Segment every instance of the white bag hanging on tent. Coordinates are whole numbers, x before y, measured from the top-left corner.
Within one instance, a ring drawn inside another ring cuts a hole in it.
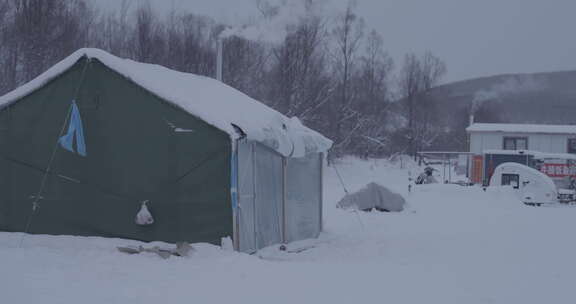
[[[233,242],[231,238],[229,237],[223,237],[225,238],[221,238],[221,246],[222,250],[227,251],[233,251],[234,249]]]
[[[147,207],[148,200],[144,201],[143,201],[140,209],[136,216],[135,221],[137,225],[142,225],[142,226],[146,225],[150,225],[154,223],[154,219]]]

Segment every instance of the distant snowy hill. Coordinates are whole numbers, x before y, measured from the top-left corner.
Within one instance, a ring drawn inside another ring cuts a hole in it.
[[[509,74],[468,80],[447,84],[434,89],[433,96],[439,103],[441,109],[465,109],[471,106],[475,101],[481,103],[478,107],[488,108],[499,114],[496,118],[502,122],[523,123],[576,124],[576,71],[565,71],[561,72],[555,72],[528,74]],[[485,119],[490,120],[490,118],[481,116],[476,118],[481,122]]]
[[[564,71],[529,74],[508,74],[467,80],[447,84],[434,88],[428,98],[435,104],[436,118],[436,124],[444,129],[446,133],[440,136],[428,150],[467,150],[465,128],[469,123],[469,116],[473,111],[476,122],[530,123],[547,124],[576,124],[576,71]]]

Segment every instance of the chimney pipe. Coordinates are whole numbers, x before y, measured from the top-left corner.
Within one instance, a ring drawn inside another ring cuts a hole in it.
[[[222,74],[223,64],[223,40],[222,38],[218,38],[217,43],[217,55],[216,78],[217,80],[222,82],[223,80]]]
[[[474,113],[470,113],[469,120],[469,124],[470,126],[474,124],[475,116],[474,118]]]

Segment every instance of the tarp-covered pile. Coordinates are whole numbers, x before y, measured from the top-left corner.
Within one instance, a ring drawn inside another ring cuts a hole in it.
[[[400,195],[391,191],[385,187],[375,183],[371,183],[354,193],[347,194],[343,199],[338,202],[337,207],[345,209],[352,208],[364,211],[370,211],[374,209],[379,211],[396,212],[402,211],[406,202],[404,198]]]

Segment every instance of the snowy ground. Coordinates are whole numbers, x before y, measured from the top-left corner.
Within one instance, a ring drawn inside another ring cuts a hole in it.
[[[297,254],[267,249],[254,256],[226,251],[212,245],[195,245],[196,250],[192,257],[163,260],[152,254],[130,256],[116,252],[115,246],[134,242],[96,238],[26,236],[22,249],[18,247],[22,234],[0,233],[0,297],[3,303],[174,303],[337,303],[574,303],[576,299],[576,243],[573,235],[576,230],[576,208],[540,208],[523,206],[508,189],[500,189],[484,192],[480,188],[449,185],[430,185],[418,187],[411,193],[407,193],[408,170],[384,161],[361,161],[346,159],[338,165],[347,186],[353,191],[372,181],[376,181],[405,195],[409,203],[408,211],[400,213],[359,213],[337,210],[333,206],[344,193],[333,170],[328,168],[326,174],[325,231],[319,240],[302,242],[316,247]]]

